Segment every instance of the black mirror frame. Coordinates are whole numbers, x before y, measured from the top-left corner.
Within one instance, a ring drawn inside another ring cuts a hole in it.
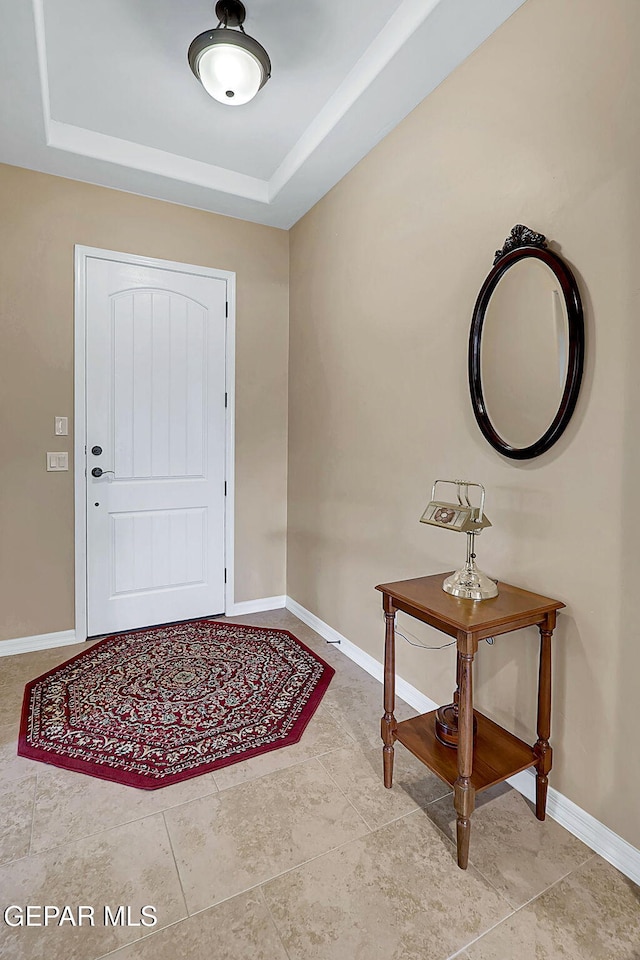
[[[474,308],[469,339],[468,370],[471,399],[474,414],[481,432],[494,449],[508,458],[519,460],[533,459],[547,451],[560,437],[568,425],[575,408],[580,388],[584,363],[584,323],[581,299],[574,275],[561,257],[546,248],[546,238],[522,225],[515,225],[501,250],[496,252],[493,268],[485,279]],[[490,298],[503,274],[516,263],[526,258],[538,258],[551,269],[560,283],[567,311],[569,336],[567,373],[562,397],[556,414],[551,424],[538,440],[525,447],[513,447],[502,438],[494,427],[488,415],[483,393],[481,374],[481,345],[484,320]]]

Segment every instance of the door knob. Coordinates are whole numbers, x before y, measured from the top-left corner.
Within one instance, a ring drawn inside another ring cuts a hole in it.
[[[91,448],[91,452],[93,456],[98,456],[102,454],[103,450],[99,445],[96,445]]]
[[[106,474],[111,474],[115,475],[114,471],[110,470],[104,470],[96,465],[91,471],[92,477],[98,478]]]

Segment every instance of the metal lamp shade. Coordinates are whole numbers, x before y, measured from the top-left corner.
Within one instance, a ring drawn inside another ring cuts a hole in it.
[[[242,32],[221,28],[217,28],[202,33],[193,40],[188,50],[188,60],[193,73],[203,85],[208,94],[221,103],[232,105],[241,105],[250,101],[270,77],[271,63],[268,54],[258,41]]]

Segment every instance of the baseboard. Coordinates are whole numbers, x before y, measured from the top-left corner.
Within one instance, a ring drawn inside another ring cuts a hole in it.
[[[78,642],[75,630],[69,630],[40,635],[0,641],[0,657],[13,655],[74,644]],[[284,608],[286,599],[284,595],[242,602],[233,604],[231,610],[227,612],[225,616],[238,616],[276,609]]]
[[[383,682],[384,671],[383,664],[354,644],[348,639],[291,598],[286,597],[286,608],[326,640],[334,644],[347,656],[380,682]],[[435,709],[438,705],[412,685],[396,674],[396,692],[399,697],[420,713],[425,713]]]
[[[282,595],[247,601],[238,602],[233,604],[230,609],[226,611],[225,616],[230,617],[247,615],[271,610],[285,608],[286,597]]]
[[[547,814],[635,883],[640,885],[640,851],[551,786],[548,791]],[[326,640],[335,644],[338,649],[379,681],[383,682],[383,664],[360,648],[290,597],[286,597],[286,608]],[[396,674],[396,694],[421,714],[434,709],[439,705]],[[535,773],[531,770],[527,770],[509,779],[509,783],[530,801],[535,802]]]
[[[548,790],[547,811],[549,817],[555,820],[634,882],[640,886],[640,851],[562,794],[550,786]],[[509,783],[529,800],[535,804],[535,773],[530,769],[511,777]]]
[[[31,652],[74,644],[78,642],[75,630],[69,630],[39,635],[0,641],[0,657]]]

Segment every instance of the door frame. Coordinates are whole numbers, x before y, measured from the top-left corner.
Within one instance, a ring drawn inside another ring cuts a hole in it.
[[[153,258],[75,244],[74,249],[75,281],[74,286],[74,449],[75,565],[75,632],[78,643],[87,639],[87,561],[86,464],[87,420],[86,392],[87,260],[92,258],[163,269],[186,274],[225,280],[227,308],[225,346],[225,386],[227,397],[225,416],[225,466],[226,488],[224,525],[225,603],[225,614],[232,612],[234,601],[235,413],[235,344],[236,272]]]

